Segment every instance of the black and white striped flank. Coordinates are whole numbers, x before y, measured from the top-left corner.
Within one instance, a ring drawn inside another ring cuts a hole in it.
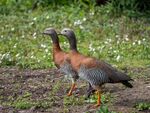
[[[98,68],[91,68],[89,69],[82,66],[81,67],[79,71],[78,70],[79,77],[80,77],[85,80],[87,81],[92,85],[101,85],[105,83],[108,83],[110,81],[109,78],[105,73],[105,72]]]
[[[66,61],[62,64],[64,65],[61,65],[59,71],[65,74],[66,76],[66,78],[70,79],[74,79],[74,81],[77,81],[75,80],[79,78],[77,72],[73,70],[73,69],[70,63]]]

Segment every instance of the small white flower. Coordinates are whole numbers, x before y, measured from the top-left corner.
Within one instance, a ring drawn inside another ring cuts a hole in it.
[[[17,46],[17,44],[16,44],[12,47],[16,48]]]
[[[133,42],[132,45],[135,45],[135,42]]]
[[[114,36],[117,38],[119,38],[119,35]]]
[[[41,45],[42,48],[46,48],[46,45],[42,44]]]
[[[47,18],[45,19],[49,19],[49,15],[45,17]]]
[[[37,62],[40,63],[40,62],[39,58]]]
[[[36,34],[38,33],[34,32],[33,37],[35,40],[36,38]]]
[[[119,42],[121,41],[117,40],[117,44],[121,43]]]
[[[129,39],[127,38],[124,39],[127,41],[129,41]]]
[[[120,55],[118,55],[116,59],[118,62],[120,59]]]
[[[92,51],[95,51],[95,48],[93,48]]]
[[[47,54],[49,50],[47,49],[45,49],[45,51]]]
[[[107,39],[109,43],[110,42],[113,41],[111,39]]]
[[[115,53],[118,51],[114,50],[114,54]]]
[[[36,32],[34,32],[33,36],[36,36]]]
[[[34,23],[35,22],[31,22],[30,25],[33,25]]]
[[[108,10],[105,12],[109,13],[111,11]]]
[[[11,63],[12,59],[11,58],[8,59]]]
[[[16,57],[19,57],[20,54],[18,54],[20,53],[16,54]]]
[[[143,38],[143,42],[144,41],[147,39]]]
[[[1,39],[2,38],[5,36],[1,35]]]
[[[108,44],[108,42],[106,41],[103,43]]]
[[[81,30],[82,29],[85,28],[81,25],[79,26]]]
[[[38,37],[35,36],[32,38],[36,39]]]
[[[16,28],[11,28],[11,31],[14,31],[15,29]]]
[[[138,44],[140,45],[141,44],[141,40],[138,40]]]
[[[94,12],[89,13],[92,17],[94,14]]]
[[[81,25],[82,24],[81,20],[78,20],[74,22],[74,26]]]
[[[20,37],[24,38],[26,36],[23,35]]]
[[[35,57],[33,55],[29,58],[33,59]]]
[[[32,19],[35,21],[38,19],[36,17]]]
[[[84,21],[88,20],[84,17],[83,20]]]

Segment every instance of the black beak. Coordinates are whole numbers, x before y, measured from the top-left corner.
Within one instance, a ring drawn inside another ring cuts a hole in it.
[[[57,35],[61,35],[64,36],[64,34],[58,33],[57,34]]]
[[[47,35],[49,34],[45,31],[40,34]]]

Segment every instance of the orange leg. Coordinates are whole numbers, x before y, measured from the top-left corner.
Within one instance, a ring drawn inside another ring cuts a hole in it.
[[[95,108],[96,108],[100,106],[101,104],[101,92],[99,91],[97,91],[97,96],[98,96],[97,100],[97,104],[92,107]]]
[[[67,96],[71,96],[73,91],[75,88],[76,84],[74,83],[73,82],[70,90],[67,95]]]

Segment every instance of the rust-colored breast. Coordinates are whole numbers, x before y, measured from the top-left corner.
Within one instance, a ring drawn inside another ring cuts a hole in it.
[[[95,59],[90,57],[85,56],[79,53],[70,53],[69,59],[70,58],[71,59],[71,63],[73,67],[74,70],[78,71],[79,70],[81,65],[83,65],[87,67],[87,68],[94,67],[97,65]]]
[[[64,61],[68,58],[68,53],[65,52],[61,50],[61,49],[58,43],[54,44],[53,45],[53,60],[57,68],[60,68],[60,65],[62,65]]]

